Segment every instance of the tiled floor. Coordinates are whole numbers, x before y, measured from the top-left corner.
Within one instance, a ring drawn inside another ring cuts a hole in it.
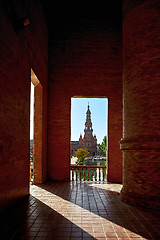
[[[160,216],[158,212],[153,212],[146,210],[136,208],[121,202],[119,196],[121,185],[117,184],[97,183],[89,182],[75,183],[77,182],[63,183],[50,182],[37,186],[31,186],[31,195],[22,201],[16,206],[1,214],[0,227],[0,239],[8,240],[17,240],[21,239],[36,240],[48,240],[61,239],[65,240],[72,239],[76,240],[84,239],[117,240],[128,239],[132,240],[151,239],[160,239]]]

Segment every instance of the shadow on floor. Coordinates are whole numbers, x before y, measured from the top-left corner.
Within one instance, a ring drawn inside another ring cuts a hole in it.
[[[68,202],[73,204],[73,208],[76,206],[80,208],[82,212],[84,210],[89,214],[91,213],[93,218],[99,218],[99,224],[99,225],[103,225],[103,231],[106,226],[106,233],[105,237],[110,238],[111,234],[107,235],[108,225],[110,228],[108,233],[112,232],[116,233],[115,239],[123,238],[127,239],[134,238],[153,240],[153,239],[157,240],[160,239],[160,213],[146,209],[141,208],[137,208],[128,204],[121,202],[120,197],[120,190],[121,188],[119,184],[98,183],[88,182],[83,182],[79,183],[75,182],[60,183],[54,182],[48,182],[48,183],[40,185],[38,187]],[[102,221],[105,224],[101,224]]]
[[[38,240],[43,239],[43,240],[48,239],[48,240],[61,239],[75,239],[79,238],[96,239],[88,233],[80,228],[75,224],[74,224],[63,216],[45,204],[41,201],[31,195],[17,203],[16,205],[10,207],[5,211],[1,213],[0,230],[0,239],[3,240],[25,240],[25,239],[29,240],[34,239]]]
[[[120,201],[120,193],[121,185],[117,184],[98,183],[90,182],[83,182],[79,183],[75,182],[48,182],[44,184],[31,186],[31,195],[22,200],[15,205],[10,207],[0,214],[0,239],[3,240],[47,240],[61,239],[65,240],[72,239],[76,240],[84,239],[88,240],[92,239],[109,240],[138,240],[142,239],[155,240],[160,240],[160,216],[159,212],[155,212],[145,209],[141,209],[131,206]]]

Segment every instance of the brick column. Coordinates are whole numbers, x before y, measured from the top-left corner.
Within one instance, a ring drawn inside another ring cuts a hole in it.
[[[156,0],[152,0],[144,1],[140,4],[136,3],[139,1],[131,1],[129,0],[124,2],[123,40],[123,101],[124,106],[123,125],[123,138],[120,142],[120,146],[123,152],[123,188],[121,192],[121,196],[122,200],[129,203],[153,207],[160,206],[160,151],[160,73],[160,36],[159,32],[160,22],[160,3]]]
[[[122,183],[122,153],[119,147],[119,143],[118,142],[119,140],[122,136],[122,102],[121,98],[117,98],[116,100],[116,95],[117,91],[115,91],[115,95],[114,98],[109,98],[108,101],[108,162],[107,166],[108,168],[107,177],[107,181],[110,182],[118,183]]]
[[[67,96],[68,88],[63,86],[62,82],[59,81],[58,84],[54,84],[54,82],[50,80],[49,85],[49,90],[48,113],[48,130],[49,128],[48,135],[48,179],[53,180],[64,181],[68,181],[70,178],[70,123],[71,97]]]

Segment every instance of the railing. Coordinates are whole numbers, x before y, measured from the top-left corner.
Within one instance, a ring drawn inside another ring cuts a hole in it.
[[[71,165],[71,176],[70,176],[72,181],[106,181],[106,166],[77,166]]]

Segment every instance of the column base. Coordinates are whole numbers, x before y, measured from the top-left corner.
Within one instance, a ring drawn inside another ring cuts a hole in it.
[[[160,137],[150,137],[148,138],[144,138],[124,139],[120,140],[120,146],[123,153],[123,187],[121,191],[121,200],[132,205],[141,206],[149,208],[156,208],[160,209],[160,186],[159,188],[160,176],[159,172],[160,170]]]
[[[160,210],[160,196],[144,196],[140,195],[135,192],[129,193],[131,192],[125,192],[123,188],[122,187],[120,198],[121,196],[121,200],[126,203],[136,206],[139,206],[147,208],[156,209]]]

